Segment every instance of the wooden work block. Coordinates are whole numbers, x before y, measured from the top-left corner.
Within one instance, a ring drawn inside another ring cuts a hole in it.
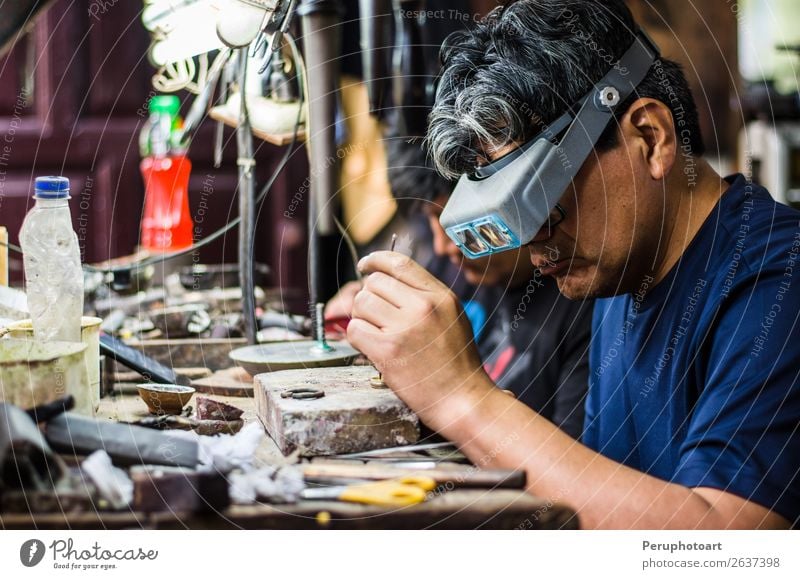
[[[246,371],[239,367],[234,367],[216,371],[210,376],[191,381],[191,386],[201,393],[223,396],[240,397],[253,397],[253,379]]]
[[[415,443],[419,437],[419,422],[417,416],[389,389],[377,389],[370,386],[370,379],[378,374],[374,367],[343,367],[290,370],[262,374],[255,376],[255,397],[257,414],[267,432],[286,456],[298,448],[302,456],[315,456],[351,453]],[[316,399],[297,399],[280,395],[297,387],[321,390],[326,395]]]

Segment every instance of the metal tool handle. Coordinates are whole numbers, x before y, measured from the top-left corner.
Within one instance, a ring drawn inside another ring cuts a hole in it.
[[[427,498],[427,493],[435,488],[436,484],[433,478],[418,476],[397,479],[346,487],[340,496],[340,500],[365,504],[381,506],[409,506],[423,502]]]

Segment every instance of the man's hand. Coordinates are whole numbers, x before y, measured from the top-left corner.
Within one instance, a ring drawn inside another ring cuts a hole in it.
[[[353,319],[348,327],[348,338],[352,345],[365,354],[383,374],[384,381],[432,428],[443,428],[447,412],[442,412],[445,399],[448,405],[459,400],[467,402],[471,398],[480,399],[480,391],[493,388],[482,369],[481,362],[473,342],[471,328],[454,293],[411,259],[399,253],[383,251],[372,254],[359,261],[359,269],[368,276],[361,291],[355,297],[352,314]]]

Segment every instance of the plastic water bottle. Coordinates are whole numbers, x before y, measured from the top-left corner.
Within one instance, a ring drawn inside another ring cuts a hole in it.
[[[81,318],[83,311],[83,277],[78,239],[73,229],[68,201],[69,197],[69,180],[63,177],[38,177],[35,182],[35,205],[25,218],[20,233],[20,242],[22,246],[28,304],[34,331],[34,339],[41,341],[81,341]]]

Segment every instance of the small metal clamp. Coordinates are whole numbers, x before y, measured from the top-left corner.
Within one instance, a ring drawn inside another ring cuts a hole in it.
[[[293,388],[280,393],[281,398],[290,398],[300,400],[309,400],[318,399],[324,397],[325,395],[324,391],[314,388]]]

